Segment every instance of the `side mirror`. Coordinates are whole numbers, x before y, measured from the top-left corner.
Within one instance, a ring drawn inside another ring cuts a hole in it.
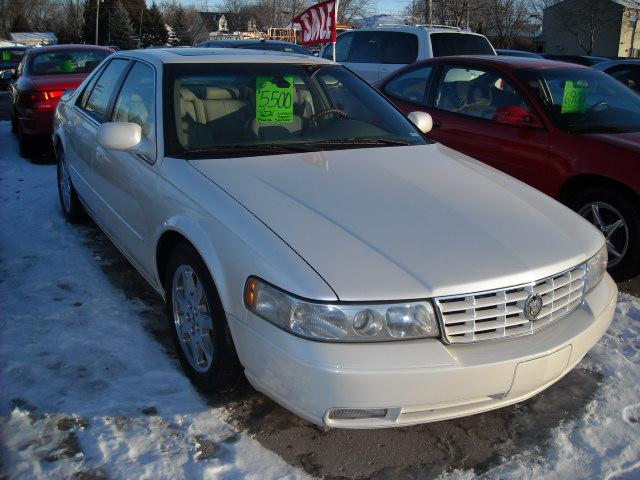
[[[543,128],[543,125],[537,115],[522,107],[517,105],[509,105],[498,108],[493,118],[495,122],[502,125],[506,125],[531,128]]]
[[[118,150],[122,151],[131,149],[139,144],[142,138],[142,129],[138,124],[129,122],[108,122],[100,125],[97,134],[97,143],[104,148],[110,150]]]
[[[409,113],[407,117],[421,132],[425,134],[431,131],[433,127],[433,120],[430,114],[425,112],[419,111],[414,111]]]

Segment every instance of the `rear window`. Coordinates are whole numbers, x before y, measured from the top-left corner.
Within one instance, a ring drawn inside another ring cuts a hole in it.
[[[26,51],[25,49],[0,49],[0,64],[16,64],[20,62]]]
[[[351,33],[353,39],[350,46],[347,62],[356,63],[401,64],[408,64],[416,61],[418,52],[418,37],[410,33],[381,31],[363,31],[365,32]]]
[[[34,56],[31,62],[30,73],[33,75],[53,75],[76,74],[86,74],[91,72],[110,52],[100,50],[96,51],[88,50],[60,50],[42,53]]]
[[[432,33],[430,36],[432,47],[432,53],[434,57],[461,55],[494,55],[495,53],[489,41],[484,36],[450,32],[445,32],[441,33]]]

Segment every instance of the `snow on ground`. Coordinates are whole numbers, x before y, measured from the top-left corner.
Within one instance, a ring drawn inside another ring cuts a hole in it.
[[[111,283],[100,267],[100,259],[87,247],[88,227],[69,226],[59,213],[54,165],[35,165],[17,155],[17,146],[9,131],[9,122],[0,122],[0,479],[5,472],[11,478],[151,479],[206,478],[301,478],[307,476],[228,422],[229,411],[204,401],[181,372],[178,364],[144,328],[141,300]],[[552,427],[551,440],[544,445],[535,444],[496,459],[491,466],[481,468],[483,478],[586,478],[623,479],[640,478],[640,299],[621,294],[613,325],[578,368],[598,378],[597,390],[580,416]],[[465,479],[475,477],[473,469],[443,472],[442,477]],[[523,413],[517,421],[535,423],[545,412]],[[420,465],[411,465],[409,458],[404,473],[420,479]],[[549,403],[534,401],[528,409],[547,408]],[[316,442],[313,438],[307,440],[312,451]]]
[[[9,131],[9,122],[0,122],[0,427],[2,458],[0,469],[16,479],[42,477],[71,478],[74,473],[80,478],[140,479],[217,478],[299,478],[305,476],[251,438],[227,424],[220,409],[209,407],[197,394],[176,363],[144,329],[135,304],[111,285],[80,237],[77,227],[67,224],[59,212],[54,165],[34,165],[16,154],[17,146]]]

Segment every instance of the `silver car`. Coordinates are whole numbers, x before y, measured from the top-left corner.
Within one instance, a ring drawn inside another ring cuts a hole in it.
[[[365,82],[340,65],[314,57],[222,49],[157,49],[114,53],[75,91],[64,96],[56,111],[53,139],[58,161],[58,182],[63,214],[73,223],[90,215],[145,278],[166,299],[170,327],[178,355],[187,375],[201,388],[220,391],[232,388],[242,372],[255,387],[297,414],[317,424],[347,428],[389,427],[439,420],[489,410],[526,399],[556,381],[576,365],[605,332],[613,316],[618,291],[605,270],[608,255],[603,237],[591,224],[547,196],[483,164],[424,138],[432,125],[428,114],[412,113],[409,120]]]

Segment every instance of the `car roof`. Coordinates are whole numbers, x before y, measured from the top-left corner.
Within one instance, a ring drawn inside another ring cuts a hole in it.
[[[460,63],[472,65],[494,66],[506,70],[517,70],[522,69],[551,67],[558,68],[590,68],[588,67],[571,63],[552,60],[542,58],[509,56],[487,55],[463,55],[459,56],[437,57],[419,62],[420,63]]]
[[[386,26],[368,27],[362,28],[346,31],[346,32],[354,33],[366,31],[392,31],[410,33],[415,33],[425,31],[429,33],[443,33],[466,34],[481,36],[484,36],[482,34],[458,28],[458,27],[437,26],[409,25],[384,25]]]
[[[599,70],[603,70],[614,66],[623,65],[635,65],[640,66],[640,59],[628,59],[624,60],[612,60],[601,62],[596,64],[592,67]]]
[[[62,45],[51,45],[29,49],[29,51],[35,54],[43,53],[54,51],[75,50],[73,51],[82,50],[97,50],[109,52],[114,51],[110,48],[105,46],[94,45],[80,44],[64,44]]]
[[[302,54],[279,52],[264,50],[242,50],[222,48],[192,48],[166,48],[120,51],[113,54],[114,58],[125,57],[138,58],[152,62],[166,64],[195,63],[271,63],[332,65],[332,61]]]
[[[204,42],[204,44],[211,43],[219,43],[226,44],[224,43],[233,44],[259,44],[274,45],[278,44],[287,45],[298,45],[291,42],[276,40],[249,39],[222,39],[220,40],[211,40]]]

